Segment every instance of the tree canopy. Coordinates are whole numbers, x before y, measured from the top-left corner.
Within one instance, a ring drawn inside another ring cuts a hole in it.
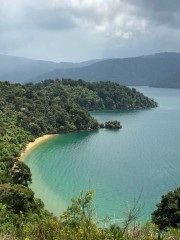
[[[152,214],[152,220],[155,224],[159,225],[158,226],[161,230],[165,230],[169,227],[179,228],[180,226],[180,188],[178,188],[173,191],[171,191],[161,197],[161,202],[155,206],[157,206],[157,208]]]

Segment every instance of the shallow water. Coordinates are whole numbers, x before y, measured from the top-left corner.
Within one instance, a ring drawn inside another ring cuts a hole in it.
[[[91,114],[101,122],[115,119],[121,121],[123,128],[120,130],[110,130],[102,129],[91,132],[82,132],[56,136],[35,147],[32,151],[25,156],[25,161],[31,169],[33,176],[33,181],[31,188],[35,191],[36,197],[40,198],[44,201],[46,208],[58,215],[64,211],[69,204],[71,198],[78,195],[81,190],[96,189],[96,194],[94,198],[98,214],[101,217],[109,215],[111,216],[122,217],[124,212],[140,197],[139,207],[143,207],[141,219],[146,219],[150,218],[150,214],[155,208],[155,204],[159,202],[162,195],[180,185],[180,90],[172,89],[160,89],[144,87],[138,87],[138,90],[150,97],[155,99],[159,104],[159,108],[144,110],[122,111],[108,111],[94,112]]]

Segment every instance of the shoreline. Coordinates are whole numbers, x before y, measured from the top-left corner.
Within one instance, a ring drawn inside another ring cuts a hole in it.
[[[24,161],[24,157],[27,152],[28,152],[33,148],[39,144],[45,141],[46,140],[51,138],[57,135],[58,134],[48,134],[44,135],[35,139],[35,141],[31,142],[30,142],[26,145],[24,151],[23,149],[18,160],[22,162]]]
[[[33,148],[38,145],[45,141],[46,140],[51,138],[57,135],[71,133],[85,131],[93,131],[91,130],[81,130],[77,131],[67,132],[55,134],[46,134],[42,136],[35,139],[35,141],[27,143],[27,144],[23,150],[22,150],[20,155],[18,159],[18,161],[24,162],[24,157],[26,154],[28,152]],[[95,130],[94,128],[93,130]]]

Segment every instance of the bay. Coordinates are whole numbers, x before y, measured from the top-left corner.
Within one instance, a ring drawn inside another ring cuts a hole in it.
[[[112,130],[102,129],[95,131],[74,133],[56,136],[35,147],[28,153],[24,157],[25,161],[31,169],[33,180],[31,187],[37,197],[43,200],[46,208],[58,216],[65,210],[70,203],[71,198],[78,195],[81,190],[95,189],[96,193],[94,199],[97,212],[99,217],[109,216],[119,218],[123,217],[125,212],[134,205],[134,203],[140,196],[139,206],[142,210],[141,220],[150,219],[150,213],[155,209],[155,205],[160,201],[161,195],[180,186],[180,90],[174,89],[166,89],[143,87],[138,87],[137,90],[154,99],[159,103],[159,107],[154,109],[123,111],[108,111],[92,112],[92,115],[100,122],[104,122],[110,120],[117,120],[121,121],[123,128],[120,130]]]

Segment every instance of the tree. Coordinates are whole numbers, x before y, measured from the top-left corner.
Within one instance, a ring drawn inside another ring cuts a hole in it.
[[[79,197],[72,199],[72,205],[66,209],[68,210],[64,212],[61,217],[61,222],[62,220],[63,225],[67,232],[66,233],[70,232],[71,237],[69,238],[72,239],[98,239],[94,237],[97,233],[98,227],[97,229],[96,222],[94,216],[94,210],[93,199],[94,191],[90,190],[84,193],[82,192],[81,191]],[[77,238],[74,237],[76,236]]]
[[[30,169],[29,168],[27,165],[22,162],[18,161],[16,161],[11,169],[11,175],[14,182],[15,183],[21,184],[25,186],[27,186],[32,182]]]
[[[72,199],[72,204],[62,216],[62,218],[61,218],[64,224],[68,224],[72,226],[73,227],[77,227],[83,223],[91,222],[93,215],[93,207],[92,202],[93,204],[93,199],[94,191],[92,190],[88,190],[84,195],[83,191],[80,192],[80,196]]]
[[[105,128],[113,129],[117,129],[122,128],[122,127],[119,121],[115,120],[116,121],[111,121],[105,122]]]
[[[180,226],[180,188],[178,188],[174,190],[174,192],[171,191],[167,193],[168,194],[162,196],[161,201],[160,203],[155,206],[157,206],[157,210],[155,210],[152,214],[152,221],[158,226],[160,230],[165,230],[169,227],[179,228]]]
[[[18,185],[11,184],[5,183],[7,184],[0,184],[0,203],[6,205],[7,209],[11,210],[15,213],[19,214],[21,212],[26,212],[29,210],[36,210],[36,204],[34,198],[34,194],[32,190],[22,185],[16,184]]]

